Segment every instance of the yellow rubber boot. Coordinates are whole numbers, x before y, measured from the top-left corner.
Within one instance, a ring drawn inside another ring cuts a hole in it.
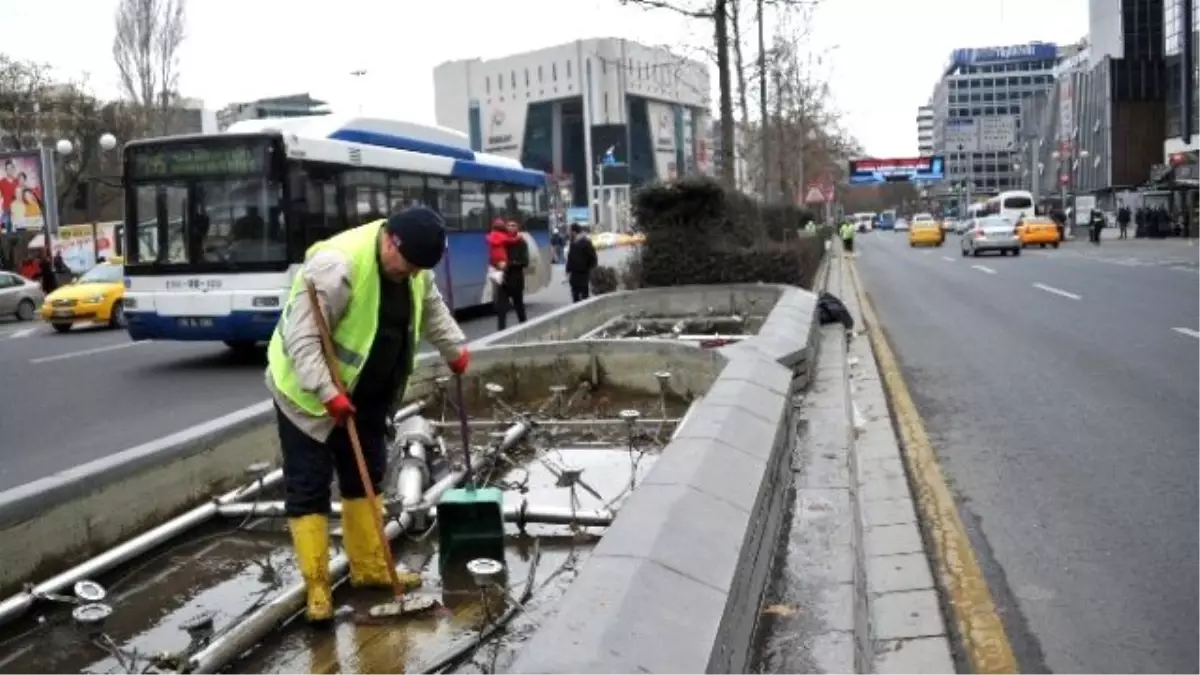
[[[350,571],[349,576],[351,584],[356,587],[368,587],[391,588],[391,582],[384,549],[375,526],[373,511],[382,512],[382,498],[378,497],[373,501],[366,498],[342,500],[342,518],[343,544],[349,561]],[[397,574],[406,591],[419,587],[421,582],[419,575],[409,571],[401,571]]]
[[[331,585],[329,571],[329,533],[327,516],[319,514],[313,514],[289,519],[289,528],[292,536],[294,553],[306,587],[307,597],[306,617],[309,621],[316,622],[331,620],[333,613],[333,607]]]

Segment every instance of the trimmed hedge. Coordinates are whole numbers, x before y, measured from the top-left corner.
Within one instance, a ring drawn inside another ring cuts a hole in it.
[[[621,273],[625,288],[750,282],[781,283],[810,288],[830,233],[826,226],[809,233],[802,228],[814,219],[811,213],[792,205],[763,205],[739,193],[726,192],[717,182],[707,178],[689,178],[642,189],[635,197],[633,205],[639,228],[646,238]]]

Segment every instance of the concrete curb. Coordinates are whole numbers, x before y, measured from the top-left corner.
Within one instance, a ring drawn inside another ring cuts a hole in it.
[[[817,316],[814,294],[784,287],[758,336],[718,351],[729,361],[638,489],[634,491],[560,602],[553,620],[542,625],[519,654],[510,671],[526,673],[693,672],[747,672],[752,664],[754,638],[784,517],[794,440],[793,392],[806,380]],[[625,300],[609,301],[625,310],[632,294],[625,294]]]

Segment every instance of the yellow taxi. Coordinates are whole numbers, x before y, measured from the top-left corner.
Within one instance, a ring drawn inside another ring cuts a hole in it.
[[[1038,245],[1043,249],[1048,245],[1058,249],[1060,240],[1058,226],[1053,220],[1047,217],[1036,216],[1024,218],[1018,222],[1017,228],[1018,234],[1022,247]]]
[[[945,233],[940,223],[930,214],[917,214],[910,223],[908,236],[910,247],[921,245],[943,246],[945,238]]]
[[[100,263],[74,281],[54,291],[46,297],[41,310],[41,317],[60,333],[68,332],[74,325],[81,323],[102,323],[114,328],[125,327],[125,318],[123,308],[124,283],[123,266],[120,261]]]

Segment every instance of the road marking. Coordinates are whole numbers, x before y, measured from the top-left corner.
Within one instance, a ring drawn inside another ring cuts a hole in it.
[[[1033,286],[1047,292],[1074,300],[1080,300],[1081,296],[1070,292],[1040,283],[1033,283]]]
[[[1182,334],[1190,336],[1196,338],[1200,339],[1200,331],[1195,330],[1187,328],[1179,327],[1175,327],[1171,329]]]
[[[942,256],[942,259],[947,262],[953,262],[956,260],[952,257],[948,256]]]
[[[1019,673],[1015,656],[982,571],[918,411],[905,382],[897,361],[859,279],[855,262],[849,264],[850,277],[892,408],[902,445],[902,452],[914,490],[922,527],[932,544],[934,569],[942,590],[946,595],[972,671],[976,673]]]
[[[26,328],[15,331],[8,336],[11,338],[23,338],[33,334],[39,330],[39,326],[34,326],[32,327]]]
[[[973,268],[985,273],[990,274],[996,274],[996,271],[993,269],[983,265],[972,265]]]
[[[95,354],[119,350],[149,343],[153,341],[148,340],[140,342],[131,342],[99,347],[32,359],[28,362],[32,364],[38,364],[70,359]]]

